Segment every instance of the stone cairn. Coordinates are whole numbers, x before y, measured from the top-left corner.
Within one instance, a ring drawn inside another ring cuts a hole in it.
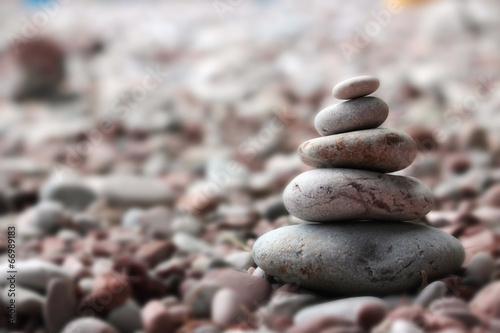
[[[303,173],[290,182],[284,192],[284,204],[291,214],[310,223],[280,228],[267,233],[256,241],[253,255],[257,264],[269,274],[284,282],[290,282],[309,288],[331,293],[352,295],[371,294],[376,295],[396,293],[417,288],[424,282],[453,272],[460,267],[464,259],[464,250],[459,241],[438,229],[410,222],[426,215],[434,203],[431,191],[416,178],[386,174],[407,168],[416,157],[417,147],[413,139],[405,133],[387,128],[378,128],[387,118],[389,110],[385,102],[375,97],[366,97],[378,89],[380,80],[371,76],[361,76],[341,82],[332,89],[333,96],[347,101],[324,108],[315,118],[315,128],[322,137],[308,140],[299,147],[300,158],[305,164],[317,168]]]

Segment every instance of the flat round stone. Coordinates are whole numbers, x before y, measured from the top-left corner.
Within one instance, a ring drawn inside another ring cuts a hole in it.
[[[334,224],[313,224],[282,227],[267,233],[259,238],[253,246],[253,255],[256,263],[269,274],[285,282],[293,283],[307,288],[339,294],[352,295],[385,295],[414,289],[421,285],[423,271],[429,281],[451,273],[460,268],[465,256],[464,249],[458,240],[439,229],[410,223],[357,221],[359,222],[338,222]]]
[[[316,138],[304,142],[298,149],[299,155],[302,161],[307,165],[318,168],[352,168],[384,172],[392,172],[404,169],[410,165],[416,157],[417,151],[417,147],[415,141],[408,135],[402,132],[394,130],[382,128],[357,131]]]
[[[376,77],[367,75],[368,76],[360,76],[348,79],[341,82],[334,86],[332,90],[332,94],[335,98],[340,99],[352,99],[362,97],[371,94],[377,90],[380,85],[380,81]]]
[[[314,123],[316,129],[320,135],[324,136],[358,130],[375,128],[381,125],[388,117],[389,109],[386,103],[380,99],[373,97],[365,97],[343,102],[327,107],[319,112],[315,118]]]
[[[313,222],[329,222],[345,220],[382,220],[411,221],[423,216],[431,210],[434,201],[431,190],[415,178],[411,177],[384,174],[370,171],[350,169],[315,169],[300,174],[289,183],[285,189],[283,196],[285,206],[290,213],[300,219]]]

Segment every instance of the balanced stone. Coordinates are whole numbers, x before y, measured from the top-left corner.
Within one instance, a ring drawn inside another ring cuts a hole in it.
[[[370,170],[382,172],[394,172],[405,168],[411,164],[415,158],[417,153],[417,147],[415,141],[408,135],[402,132],[394,130],[382,128],[357,131],[316,138],[304,142],[298,149],[299,155],[302,161],[307,165],[319,168],[352,168]]]
[[[330,106],[320,111],[315,118],[314,123],[316,129],[320,135],[324,136],[346,132],[365,129],[375,128],[379,126],[385,121],[388,116],[389,109],[386,103],[380,99],[373,97],[365,97],[347,101]]]
[[[341,294],[356,295],[381,295],[401,292],[415,288],[422,284],[424,274],[428,280],[452,273],[461,267],[465,255],[464,250],[459,241],[447,233],[431,227],[409,223],[387,222],[338,222],[334,224],[312,224],[282,227],[267,233],[259,238],[253,246],[253,253],[256,264],[269,274],[281,280],[294,283],[303,287]]]
[[[316,169],[302,173],[292,180],[284,190],[284,203],[290,214],[307,221],[316,222],[329,222],[345,220],[386,220],[397,221],[414,220],[426,214],[432,208],[433,202],[432,192],[416,178],[383,174],[371,171],[348,169]]]
[[[380,82],[376,77],[370,76],[359,76],[357,77],[351,78],[343,81],[334,86],[332,90],[332,94],[335,98],[340,99],[352,99],[365,96],[373,93],[379,88]]]

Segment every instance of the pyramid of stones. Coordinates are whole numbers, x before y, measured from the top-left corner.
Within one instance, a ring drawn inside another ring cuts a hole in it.
[[[346,101],[327,107],[317,114],[314,125],[321,137],[306,141],[299,148],[300,158],[305,164],[317,168],[298,175],[284,190],[284,203],[290,214],[311,223],[280,228],[267,233],[257,240],[253,249],[255,262],[269,274],[284,282],[291,282],[305,287],[333,293],[353,295],[368,294],[387,294],[409,290],[417,287],[425,280],[431,280],[453,272],[460,267],[464,259],[464,250],[459,241],[438,229],[409,222],[427,214],[433,206],[432,191],[416,178],[388,174],[408,167],[416,157],[417,149],[415,141],[403,132],[379,127],[387,118],[389,111],[387,104],[380,99],[368,96],[377,90],[380,84],[377,78],[370,76],[361,76],[344,81],[336,85],[332,91],[333,96]]]

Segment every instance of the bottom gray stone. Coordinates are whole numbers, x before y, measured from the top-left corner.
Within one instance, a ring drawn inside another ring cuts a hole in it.
[[[461,265],[465,256],[464,249],[457,239],[438,229],[409,223],[397,222],[349,221],[330,224],[317,224],[290,226],[280,228],[267,233],[258,239],[253,247],[255,263],[269,274],[286,282],[294,283],[303,287],[344,295],[381,295],[401,292],[419,287],[422,282],[422,273],[430,280],[455,272]]]

